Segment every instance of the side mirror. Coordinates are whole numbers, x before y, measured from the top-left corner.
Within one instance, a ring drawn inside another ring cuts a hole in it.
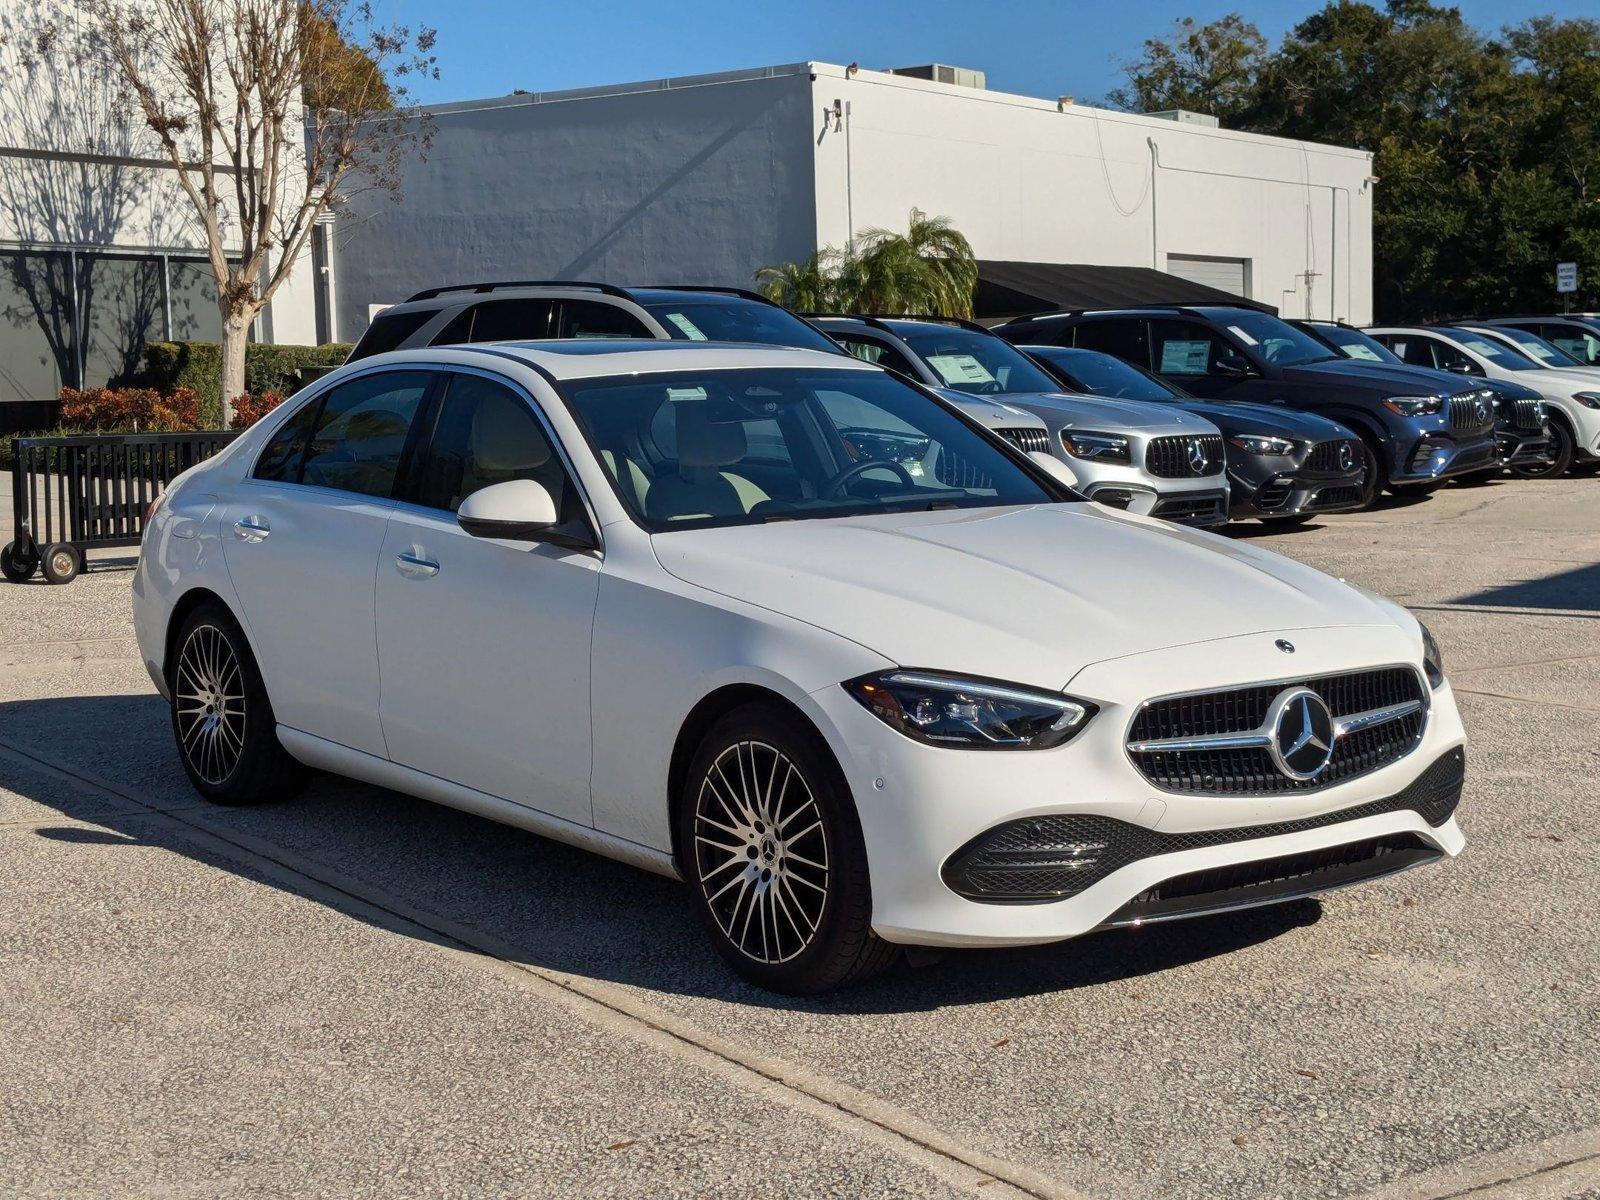
[[[1215,365],[1215,373],[1221,376],[1234,379],[1248,378],[1252,373],[1250,366],[1245,360],[1236,356],[1229,355],[1218,359]]]
[[[1466,361],[1459,361],[1452,364],[1447,370],[1463,375],[1474,376],[1482,373],[1473,363]]]
[[[547,541],[576,548],[592,548],[592,541],[555,533],[558,520],[556,505],[548,490],[535,480],[520,479],[494,484],[474,492],[463,501],[457,512],[457,522],[464,531],[475,537],[528,541]]]
[[[1075,491],[1079,486],[1079,480],[1067,465],[1047,452],[1039,451],[1029,451],[1029,457],[1033,463],[1059,483]]]

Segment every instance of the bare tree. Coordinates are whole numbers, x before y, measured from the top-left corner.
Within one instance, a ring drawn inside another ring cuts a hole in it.
[[[382,190],[398,197],[402,163],[427,147],[432,126],[409,99],[405,83],[416,76],[437,78],[432,31],[377,22],[369,5],[336,0],[77,0],[89,42],[129,93],[131,117],[149,129],[198,219],[213,274],[223,323],[221,392],[226,426],[234,398],[245,392],[245,348],[250,326],[306,253],[318,220],[358,191]]]

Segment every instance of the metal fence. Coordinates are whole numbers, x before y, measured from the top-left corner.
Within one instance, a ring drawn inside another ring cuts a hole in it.
[[[12,498],[15,540],[4,548],[4,575],[13,581],[26,580],[41,566],[50,582],[67,582],[80,571],[88,548],[137,546],[142,538],[146,510],[167,484],[181,472],[222,450],[238,433],[198,432],[15,438]]]

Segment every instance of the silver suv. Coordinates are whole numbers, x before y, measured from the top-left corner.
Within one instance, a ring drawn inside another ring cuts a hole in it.
[[[902,374],[957,401],[981,400],[1042,419],[1048,435],[1044,445],[1024,447],[1049,452],[1070,470],[1081,492],[1107,506],[1193,525],[1216,526],[1227,522],[1229,503],[1223,438],[1216,426],[1203,418],[1166,406],[1070,394],[1011,344],[976,323],[947,318],[807,315],[852,354]]]

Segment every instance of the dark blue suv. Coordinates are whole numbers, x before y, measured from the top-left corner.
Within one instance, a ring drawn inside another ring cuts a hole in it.
[[[1422,487],[1497,464],[1492,397],[1477,382],[1422,368],[1353,363],[1314,338],[1277,317],[1254,309],[1214,306],[1063,312],[1020,318],[994,330],[1014,343],[1072,346],[1106,352],[1157,374],[1198,396],[1283,405],[1338,421],[1359,435],[1366,450],[1373,497],[1383,488]]]

